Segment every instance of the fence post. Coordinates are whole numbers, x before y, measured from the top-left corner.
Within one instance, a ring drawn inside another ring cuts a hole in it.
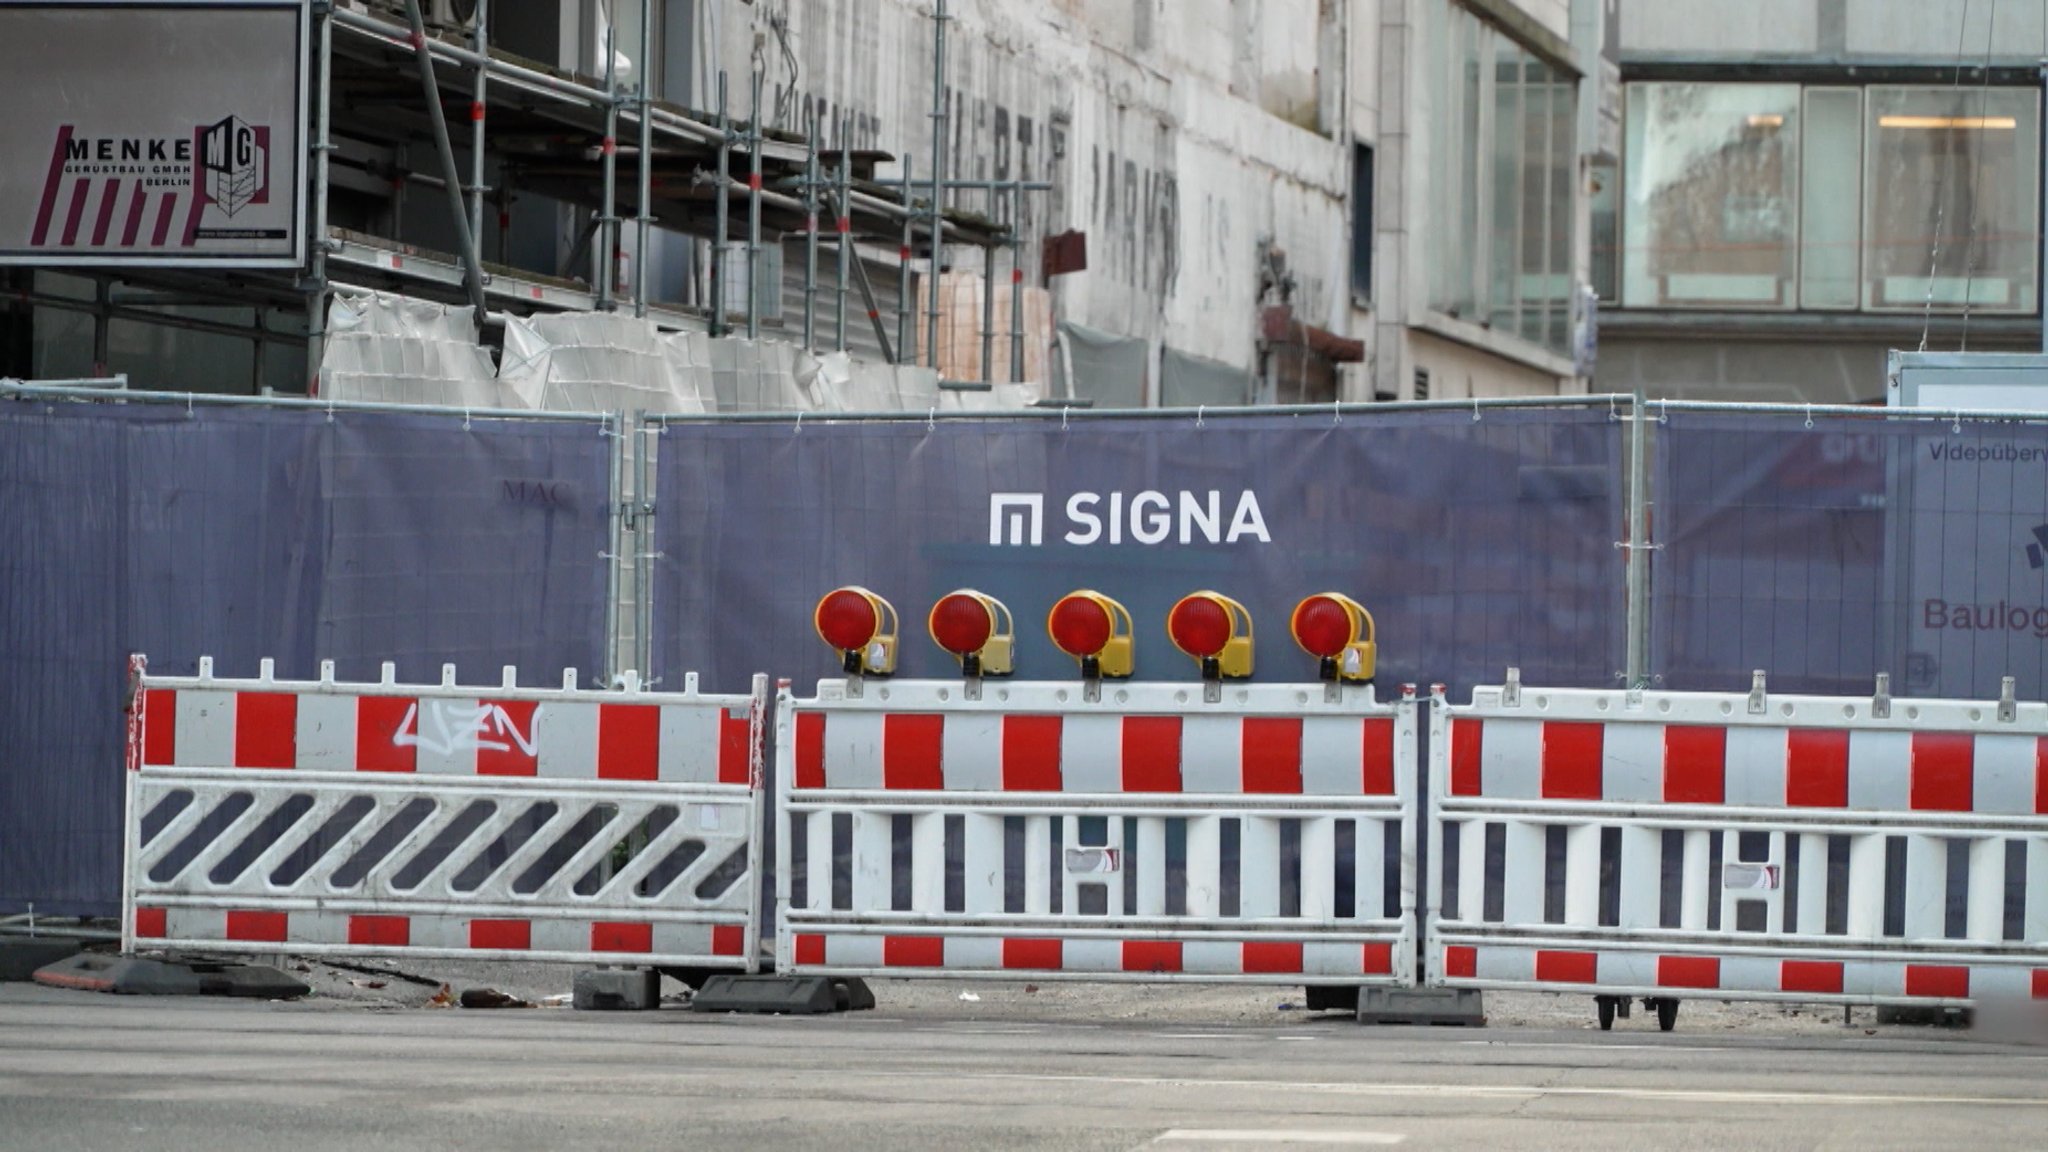
[[[1647,685],[1647,588],[1650,545],[1646,538],[1647,520],[1646,406],[1644,393],[1639,387],[1633,394],[1631,410],[1630,451],[1629,521],[1626,547],[1626,660],[1625,687],[1632,692],[1642,691]]]

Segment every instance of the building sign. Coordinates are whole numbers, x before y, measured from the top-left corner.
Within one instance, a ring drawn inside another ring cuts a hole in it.
[[[307,12],[304,0],[218,0],[214,2],[0,3],[0,137],[0,264],[297,267],[304,259]]]

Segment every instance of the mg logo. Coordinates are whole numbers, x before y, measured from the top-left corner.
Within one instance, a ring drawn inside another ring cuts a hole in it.
[[[267,129],[250,126],[237,117],[230,117],[204,130],[201,142],[201,164],[206,198],[231,217],[250,203],[260,203],[267,199]]]
[[[1068,497],[1063,508],[1068,526],[1061,539],[1075,546],[1133,543],[1153,546],[1171,540],[1184,545],[1200,542],[1234,544],[1244,540],[1272,543],[1255,491],[1242,490],[1230,504],[1220,490],[1165,492],[1146,490],[1134,494],[1077,492]],[[1036,547],[1044,545],[1045,496],[1040,493],[991,493],[988,543],[993,547]]]

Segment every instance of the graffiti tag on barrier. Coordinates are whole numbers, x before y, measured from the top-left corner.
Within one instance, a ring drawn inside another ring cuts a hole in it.
[[[437,755],[476,750],[508,751],[516,745],[525,755],[536,755],[536,745],[530,734],[521,732],[517,723],[501,704],[468,705],[430,699],[423,714],[418,701],[410,705],[393,738],[394,745],[423,748]]]

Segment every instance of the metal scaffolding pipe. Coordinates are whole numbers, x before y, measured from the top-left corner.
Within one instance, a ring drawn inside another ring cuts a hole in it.
[[[0,396],[30,399],[67,399],[84,401],[238,407],[249,407],[334,412],[353,412],[445,416],[477,420],[502,420],[514,422],[596,423],[617,419],[615,414],[592,412],[577,413],[522,409],[462,408],[452,406],[383,402],[343,401],[309,398],[231,394],[133,390],[111,393],[105,388],[50,387],[31,383],[15,384],[0,379]]]
[[[804,288],[803,345],[806,350],[815,349],[816,289],[819,250],[818,235],[818,211],[819,173],[815,110],[807,110],[806,140],[807,144],[805,175],[803,181],[806,228],[806,258]]]
[[[406,11],[412,30],[414,51],[418,62],[422,87],[430,118],[465,267],[465,288],[474,312],[474,322],[481,326],[486,314],[483,274],[462,194],[460,180],[451,144],[418,0],[406,0]]]
[[[109,319],[121,319],[178,330],[291,345],[304,344],[310,351],[318,335],[311,331],[304,337],[284,332],[274,332],[260,327],[260,320],[247,327],[222,322],[168,314],[133,306],[25,291],[0,294],[0,306],[11,300],[41,307],[73,312]]]
[[[1646,628],[1648,567],[1650,556],[1645,503],[1647,495],[1646,423],[1648,419],[1643,390],[1637,389],[1632,398],[1630,442],[1629,538],[1626,555],[1626,649],[1625,689],[1638,692],[1646,688],[1647,632]]]
[[[915,364],[917,359],[913,336],[915,302],[913,293],[911,263],[913,255],[915,218],[911,179],[914,158],[907,151],[902,158],[903,180],[902,233],[899,254],[899,293],[897,304],[898,345],[903,362]]]
[[[1021,228],[1024,187],[1020,184],[1013,187],[1009,213],[1009,249],[1011,257],[1011,382],[1020,383],[1025,381],[1023,318],[1024,277],[1021,262]]]
[[[1003,412],[1003,420],[1043,419],[1064,420],[1123,419],[1209,421],[1234,418],[1372,416],[1429,411],[1473,412],[1512,409],[1589,410],[1598,407],[1615,408],[1630,401],[1626,394],[1585,396],[1544,396],[1387,403],[1297,404],[1209,408],[1200,413],[1184,408],[1088,409],[1064,403]],[[986,412],[941,410],[921,412],[891,411],[834,413],[811,418],[839,423],[883,423],[989,419]],[[689,414],[648,413],[647,420],[657,427],[686,424],[788,423],[796,416],[787,411]],[[971,382],[960,389],[968,392],[982,389]]]
[[[609,513],[609,556],[605,557],[607,593],[604,609],[605,648],[605,681],[607,685],[615,683],[621,671],[619,656],[625,532],[624,449],[624,433],[620,424],[608,416],[602,429],[602,434],[615,440],[609,455],[608,483]]]
[[[1050,191],[1055,186],[1049,182],[1028,182],[1004,180],[981,180],[952,178],[945,181],[947,189],[964,190],[1000,191],[1015,188],[1021,188],[1028,191]],[[902,180],[871,180],[867,182],[880,187],[890,188],[901,187],[909,183],[909,176]]]
[[[327,7],[317,10],[318,34],[318,90],[313,110],[315,120],[313,150],[314,173],[312,234],[310,241],[307,361],[304,387],[308,395],[317,395],[327,333],[327,306],[329,295],[327,278],[329,159],[333,147],[331,137],[332,49],[333,8]]]
[[[984,274],[981,327],[981,365],[980,380],[985,383],[993,381],[993,367],[992,362],[994,343],[993,323],[994,319],[994,281],[996,269],[996,246],[990,245],[984,249]]]
[[[838,242],[836,280],[836,332],[837,348],[843,351],[847,348],[847,303],[852,260],[852,238],[849,203],[850,173],[849,116],[842,115],[838,127],[839,160],[836,173],[837,195],[835,225]]]
[[[647,312],[647,274],[650,244],[652,175],[652,121],[649,115],[651,97],[650,88],[652,37],[652,0],[641,0],[640,61],[637,105],[640,114],[637,199],[636,242],[633,283],[634,317],[644,319]]]
[[[717,79],[717,118],[718,136],[715,184],[717,190],[713,244],[710,270],[711,290],[709,334],[716,338],[725,332],[725,264],[728,218],[729,173],[728,169],[730,141],[727,84],[727,74],[721,69]]]
[[[762,149],[764,128],[762,102],[764,75],[757,66],[752,75],[752,104],[751,109],[747,264],[747,306],[746,333],[749,340],[758,340],[760,306],[759,302],[761,221],[763,190],[763,162]]]
[[[938,367],[938,347],[943,235],[942,202],[945,185],[945,140],[948,117],[945,82],[945,27],[948,17],[945,0],[935,0],[935,40],[933,90],[934,94],[930,220],[931,238],[929,310],[928,315],[928,365]]]
[[[604,53],[606,93],[603,136],[601,148],[602,208],[599,218],[598,246],[600,254],[595,286],[597,311],[612,311],[615,306],[614,293],[620,244],[619,221],[616,214],[618,95],[616,62],[617,58],[615,21],[607,20],[601,49]]]
[[[486,110],[487,106],[488,68],[481,64],[475,66],[475,87],[471,114],[472,134],[471,183],[467,190],[471,231],[481,252],[483,240],[483,198],[485,190]],[[477,0],[474,16],[473,45],[478,56],[488,60],[488,0]]]

